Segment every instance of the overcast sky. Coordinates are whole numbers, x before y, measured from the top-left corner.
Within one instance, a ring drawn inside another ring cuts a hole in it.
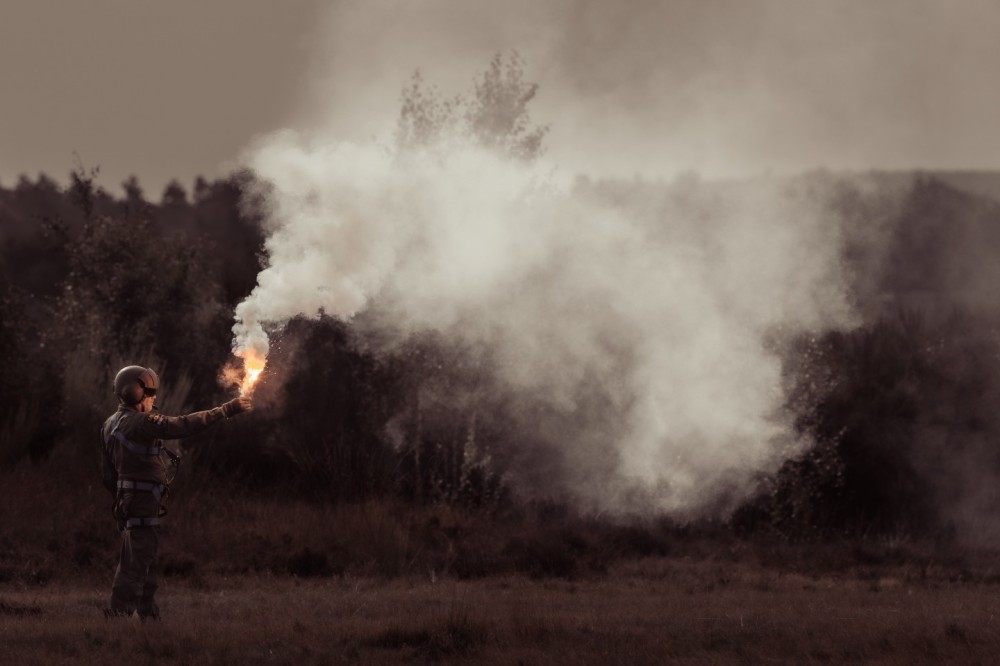
[[[527,62],[526,77],[541,84],[534,119],[551,125],[548,157],[565,171],[607,175],[665,177],[690,169],[710,177],[826,168],[1000,168],[1000,87],[994,81],[1000,66],[1000,3],[989,0],[506,0],[392,0],[323,1],[319,0],[86,0],[0,0],[0,185],[12,186],[19,174],[45,172],[63,181],[78,157],[84,166],[100,166],[102,183],[113,190],[130,172],[138,175],[149,196],[157,199],[166,181],[175,176],[188,186],[196,174],[219,177],[235,167],[255,136],[288,127],[366,141],[390,132],[402,87],[416,68],[448,94],[462,92],[495,52],[518,50]]]

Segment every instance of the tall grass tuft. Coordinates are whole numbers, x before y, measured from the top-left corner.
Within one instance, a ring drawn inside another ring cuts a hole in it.
[[[417,621],[397,621],[369,638],[364,643],[372,647],[395,650],[410,649],[417,655],[429,660],[438,660],[450,657],[469,657],[476,653],[492,639],[491,629],[487,622],[475,617],[467,605],[457,604],[453,601],[446,617],[433,617],[429,620]]]
[[[39,422],[39,409],[29,401],[19,401],[16,405],[0,423],[0,469],[11,467],[28,454],[31,441]]]

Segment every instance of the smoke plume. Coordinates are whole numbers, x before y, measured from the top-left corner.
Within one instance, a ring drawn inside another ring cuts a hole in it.
[[[540,483],[592,509],[694,511],[744,493],[758,474],[772,471],[799,447],[782,412],[781,361],[775,348],[786,336],[848,323],[851,317],[839,271],[839,230],[811,201],[763,180],[748,188],[704,188],[692,180],[665,187],[622,186],[625,196],[583,181],[572,182],[544,160],[527,163],[483,149],[458,132],[421,149],[397,152],[375,142],[364,144],[285,131],[264,138],[250,154],[249,165],[266,184],[267,263],[252,294],[237,308],[237,346],[267,352],[265,329],[297,315],[351,318],[362,312],[377,354],[429,330],[458,347],[490,354],[491,397],[506,396],[524,407],[508,412],[510,430],[531,433],[533,463],[513,480],[527,487]]]

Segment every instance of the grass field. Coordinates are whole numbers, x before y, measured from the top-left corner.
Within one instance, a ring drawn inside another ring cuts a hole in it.
[[[103,619],[118,540],[103,492],[74,481],[75,468],[27,467],[0,476],[9,509],[0,513],[0,664],[117,663],[275,664],[402,663],[568,664],[757,663],[997,663],[1000,659],[1000,563],[995,552],[967,551],[950,542],[923,543],[905,537],[794,543],[765,535],[739,537],[723,526],[682,527],[659,521],[623,524],[548,509],[492,516],[440,506],[411,507],[387,501],[335,506],[262,497],[216,485],[191,483],[172,506],[160,553],[162,621],[140,625]],[[68,487],[80,490],[36,500],[42,487]]]
[[[284,576],[246,576],[168,580],[159,595],[164,617],[160,622],[105,621],[100,613],[106,590],[98,584],[53,583],[43,587],[9,587],[0,592],[0,664],[107,663],[279,664],[469,662],[492,664],[685,663],[995,663],[1000,650],[1000,585],[926,579],[880,578],[803,576],[758,566],[656,558],[619,564],[605,575],[575,581],[504,576],[467,581],[407,577],[394,579],[338,577],[305,580]]]

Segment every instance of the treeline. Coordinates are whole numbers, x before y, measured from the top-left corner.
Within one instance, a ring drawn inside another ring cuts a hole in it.
[[[860,320],[851,330],[818,332],[775,343],[782,356],[788,409],[796,430],[812,444],[773,475],[760,480],[756,494],[727,519],[731,526],[745,533],[765,532],[791,538],[811,538],[849,534],[885,534],[966,539],[1000,546],[1000,515],[996,511],[1000,477],[1000,305],[995,293],[1000,275],[1000,172],[880,172],[841,174],[819,171],[785,179],[782,187],[793,196],[810,201],[842,231],[841,258],[849,294]],[[704,203],[759,186],[754,181],[706,183],[687,175],[670,184],[642,182],[602,182],[586,184],[587,189],[616,202],[642,202],[641,210],[688,210],[695,216],[712,208]]]
[[[736,526],[754,531],[762,526],[789,536],[804,537],[835,534],[881,534],[932,537],[990,546],[1000,545],[1000,516],[996,513],[1000,464],[1000,309],[995,293],[1000,257],[1000,207],[994,199],[963,191],[969,175],[952,173],[937,176],[925,174],[879,174],[835,180],[828,202],[846,226],[843,262],[850,272],[852,295],[864,321],[856,329],[797,339],[785,359],[786,389],[797,429],[812,436],[814,445],[801,456],[786,463],[775,477],[763,480],[758,497],[744,505],[732,519]],[[974,183],[982,186],[989,174],[975,174]]]
[[[206,408],[231,397],[233,389],[220,379],[220,369],[234,360],[230,352],[234,306],[252,290],[260,265],[263,237],[258,217],[246,207],[247,173],[212,182],[197,179],[192,196],[171,182],[159,203],[147,201],[133,178],[125,183],[126,196],[117,198],[95,185],[93,175],[76,171],[66,189],[44,176],[0,190],[4,279],[0,303],[0,466],[63,460],[79,465],[82,478],[93,472],[98,449],[97,427],[117,405],[109,389],[115,372],[127,362],[156,367],[166,383],[158,404],[167,414]],[[420,410],[420,385],[436,382],[462,382],[461,372],[443,363],[448,352],[433,336],[415,340],[391,359],[367,354],[346,323],[325,316],[319,320],[291,320],[274,342],[268,377],[257,390],[255,413],[183,444],[196,463],[222,480],[251,483],[263,491],[288,492],[328,500],[360,500],[396,494],[418,501],[496,505],[504,491],[499,477],[477,452],[477,439],[490,435],[490,419],[445,421],[429,407]]]
[[[1000,275],[1000,205],[988,196],[990,175],[813,173],[787,180],[787,187],[816,199],[844,233],[842,262],[851,278],[850,292],[863,321],[855,328],[781,341],[789,409],[797,430],[813,444],[771,477],[727,520],[737,530],[802,538],[849,533],[963,534],[1000,535],[993,509],[1000,475],[1000,316],[994,288]],[[123,184],[123,195],[114,195],[96,185],[96,173],[78,167],[65,188],[43,175],[0,190],[0,467],[65,464],[82,480],[96,476],[97,427],[116,406],[109,387],[116,370],[129,362],[155,367],[165,380],[161,409],[172,414],[215,405],[232,394],[217,375],[231,358],[232,309],[252,290],[262,261],[264,233],[252,196],[253,174],[239,173],[213,182],[198,178],[190,192],[175,181],[152,201],[133,177]],[[278,337],[252,414],[184,444],[185,452],[213,483],[252,484],[256,493],[282,493],[334,502],[390,497],[419,504],[438,503],[494,510],[511,503],[505,476],[513,464],[531,467],[532,433],[512,429],[507,414],[527,408],[502,398],[473,410],[441,398],[477,392],[488,380],[489,362],[426,333],[389,354],[372,354],[355,324],[324,317],[291,320]],[[404,149],[458,123],[475,139],[516,159],[531,159],[541,151],[545,130],[528,123],[525,109],[537,90],[521,76],[520,61],[497,57],[468,97],[442,101],[416,78],[405,92],[397,139]],[[704,215],[716,194],[755,183],[711,183],[683,177],[672,183],[603,181],[577,183],[581,196],[640,203],[635,208],[655,217],[660,206]]]
[[[852,268],[854,297],[866,320],[859,328],[796,340],[785,360],[789,407],[796,415],[796,427],[816,444],[761,484],[759,494],[738,510],[731,520],[739,529],[805,536],[850,532],[937,533],[990,526],[1000,472],[1000,339],[989,277],[1000,256],[1000,207],[990,200],[967,194],[929,176],[891,176],[899,194],[886,206],[886,183],[877,179],[813,174],[796,184],[823,190],[849,231],[843,258]],[[260,222],[241,195],[252,177],[246,173],[211,182],[198,178],[192,193],[171,182],[158,202],[148,201],[133,178],[117,198],[94,184],[93,174],[75,171],[67,188],[43,176],[0,189],[3,288],[0,309],[0,462],[4,467],[63,458],[79,464],[81,476],[92,472],[97,426],[115,406],[108,387],[115,370],[128,361],[156,366],[166,378],[165,411],[205,408],[227,397],[216,373],[228,360],[233,306],[254,287],[263,238]],[[503,458],[486,454],[506,447],[502,404],[494,414],[469,414],[448,405],[421,403],[422,387],[448,382],[451,393],[475,386],[484,370],[431,336],[415,340],[393,357],[370,355],[347,323],[325,318],[291,321],[275,345],[272,381],[261,385],[256,413],[186,448],[201,467],[217,477],[339,502],[393,495],[415,501],[497,507],[504,499]],[[603,183],[603,196],[648,196],[649,183]],[[878,253],[866,240],[879,235]]]
[[[23,177],[12,189],[0,188],[0,253],[3,276],[0,310],[0,351],[2,355],[0,460],[11,463],[25,456],[37,461],[50,455],[61,442],[90,440],[94,417],[115,405],[106,381],[125,360],[146,361],[201,387],[216,387],[215,375],[230,346],[225,334],[234,304],[254,285],[262,236],[256,220],[240,212],[241,175],[211,183],[199,178],[190,197],[176,181],[167,187],[159,204],[147,201],[134,177],[124,183],[125,197],[115,197],[94,184],[95,173],[73,171],[70,186],[63,189],[44,175],[33,181]],[[173,407],[185,402],[186,396],[175,394]],[[213,400],[217,391],[198,400]]]

